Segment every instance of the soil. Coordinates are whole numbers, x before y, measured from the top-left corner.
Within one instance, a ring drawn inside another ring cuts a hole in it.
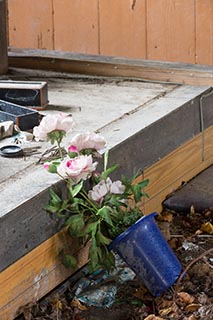
[[[184,270],[174,286],[161,296],[156,298],[151,295],[136,277],[132,280],[119,285],[115,301],[111,307],[107,308],[88,307],[74,298],[73,288],[74,284],[75,276],[62,285],[40,301],[35,304],[24,306],[22,309],[22,315],[17,319],[28,320],[117,320],[156,320],[167,319],[196,320],[198,319],[209,320],[213,319],[213,235],[212,225],[213,211],[209,210],[202,213],[196,213],[192,208],[190,213],[179,213],[166,210],[162,212],[158,219],[159,226],[164,234],[176,255],[182,264]]]

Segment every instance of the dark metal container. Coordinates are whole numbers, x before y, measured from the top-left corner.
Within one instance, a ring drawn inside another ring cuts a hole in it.
[[[38,125],[39,123],[39,115],[38,111],[33,110],[29,108],[24,107],[11,103],[1,100],[0,101],[0,122],[5,121],[11,120],[12,121],[21,129],[19,130],[25,131],[33,129],[33,127]]]

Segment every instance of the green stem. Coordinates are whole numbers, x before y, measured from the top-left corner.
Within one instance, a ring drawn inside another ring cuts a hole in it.
[[[60,142],[62,141],[59,139],[57,139],[57,143],[60,156],[61,160],[63,157],[63,155],[61,146]]]
[[[91,207],[93,208],[93,212],[95,213],[95,216],[98,210],[97,206],[91,201],[90,200],[87,195],[85,191],[83,189],[80,193],[83,198],[89,203],[90,207],[89,207],[91,211]]]

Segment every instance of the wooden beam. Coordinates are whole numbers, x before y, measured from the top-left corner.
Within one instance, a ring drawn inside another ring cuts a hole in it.
[[[76,252],[79,259],[79,267],[83,266],[87,261],[87,254],[88,248],[84,248],[78,252],[76,246],[66,234],[63,229],[47,240],[0,273],[0,287],[5,289],[0,291],[0,320],[11,320],[18,315],[20,307],[32,302],[36,301],[45,295],[70,276],[74,271],[65,268],[62,264],[60,253],[64,247],[71,248],[71,252]],[[183,181],[188,181],[213,163],[213,125],[205,130],[204,161],[202,158],[202,147],[203,135],[199,134],[160,160],[150,167],[144,170],[142,178],[150,178],[150,183],[146,191],[150,194],[150,200],[145,203],[145,214],[155,211],[161,212],[161,203],[169,193],[173,191],[180,186]]]
[[[92,55],[76,54],[72,53],[42,50],[13,50],[15,49],[9,51],[9,67],[23,68],[49,70],[79,74],[116,77],[137,78],[147,81],[158,82],[164,82],[195,85],[213,85],[213,66],[202,65],[198,65],[183,63],[166,62],[124,58]]]
[[[45,295],[70,276],[73,272],[73,270],[65,267],[62,263],[62,259],[61,252],[64,248],[66,251],[69,247],[71,253],[75,252],[77,249],[76,243],[72,242],[70,236],[69,238],[65,229],[53,236],[36,248],[13,264],[2,272],[0,274],[0,286],[2,289],[0,293],[0,320],[13,320],[20,312],[20,308],[26,304],[35,302]],[[74,254],[78,257],[78,266],[79,268],[85,265],[87,261],[87,256],[88,248],[86,247]]]
[[[0,1],[0,44],[0,75],[7,73],[8,69],[8,57],[7,50],[8,46],[7,35],[7,13],[6,15],[7,9],[7,5],[6,0],[2,0],[4,1]]]
[[[155,211],[161,212],[162,208],[162,203],[165,199],[167,195],[173,192],[185,182],[187,182],[209,166],[213,164],[213,126],[212,126],[205,130],[204,159],[202,159],[202,148],[203,138],[202,134],[197,135],[197,136],[163,158],[150,167],[144,170],[144,179],[150,178],[150,183],[145,191],[150,195],[150,199],[145,204],[145,214]]]

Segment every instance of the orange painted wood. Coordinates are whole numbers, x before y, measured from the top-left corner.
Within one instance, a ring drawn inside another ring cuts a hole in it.
[[[62,258],[60,254],[61,250],[69,247],[71,252],[75,252],[77,247],[64,230],[59,232],[13,264],[0,273],[0,294],[0,320],[13,320],[20,312],[20,308],[29,303],[34,303],[39,299],[45,295],[70,276],[74,272],[69,268],[65,268],[62,264]],[[86,264],[88,248],[86,247],[77,253],[79,264],[79,268]]]
[[[197,0],[196,3],[196,63],[199,63],[213,65],[213,1],[211,0]]]
[[[185,62],[195,63],[195,0],[147,0],[147,58],[153,60]]]
[[[30,0],[8,0],[9,35],[10,43],[9,41],[10,46],[26,48],[51,49],[49,50],[54,49],[53,36],[52,6],[52,0],[38,0],[34,1]]]
[[[92,0],[88,1],[82,0],[75,1],[71,0],[54,0],[54,16],[55,38],[55,49],[57,50],[77,52],[94,54],[98,54],[98,33],[99,35],[98,26],[98,0]]]
[[[145,59],[154,60],[184,62],[213,65],[213,0],[115,0],[77,0],[39,0],[35,1],[29,0],[8,0],[9,24],[9,45],[18,48],[51,49],[82,53]]]
[[[136,1],[132,0],[101,0],[99,3],[100,25],[100,54],[104,55],[119,56],[137,58],[146,58],[146,27],[145,0]]]

